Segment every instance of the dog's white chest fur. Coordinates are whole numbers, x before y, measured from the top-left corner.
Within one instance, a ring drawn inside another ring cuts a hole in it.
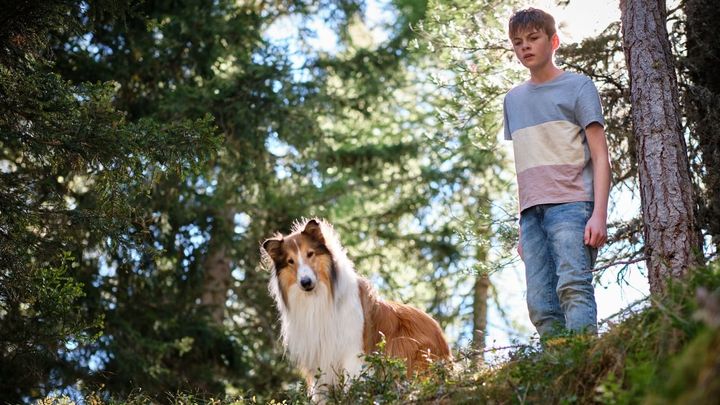
[[[358,291],[357,281],[353,275],[344,275],[342,282],[337,285],[334,302],[325,284],[319,283],[316,289],[309,293],[302,290],[295,285],[290,288],[287,295],[289,308],[282,312],[282,321],[283,343],[291,360],[311,374],[316,373],[319,369],[322,375],[321,382],[333,384],[337,379],[337,374],[347,373],[351,377],[357,376],[361,370],[363,349],[363,312]]]

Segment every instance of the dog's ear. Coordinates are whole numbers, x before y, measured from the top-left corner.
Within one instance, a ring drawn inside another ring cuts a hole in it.
[[[262,243],[262,247],[275,264],[278,262],[282,256],[282,246],[283,240],[274,238],[272,239],[268,239]]]
[[[316,219],[312,219],[308,221],[302,233],[308,236],[318,242],[324,245],[325,244],[325,240],[322,234],[321,228],[319,223]]]

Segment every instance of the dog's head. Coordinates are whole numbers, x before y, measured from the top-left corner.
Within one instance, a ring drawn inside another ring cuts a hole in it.
[[[311,219],[301,226],[298,231],[286,236],[280,234],[263,242],[262,247],[265,252],[272,262],[273,272],[283,299],[287,305],[288,292],[295,288],[311,295],[319,284],[323,282],[332,296],[334,281],[337,276],[332,255],[326,244],[321,225],[317,220]]]

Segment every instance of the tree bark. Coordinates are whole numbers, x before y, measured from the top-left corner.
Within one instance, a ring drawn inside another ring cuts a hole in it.
[[[486,343],[485,339],[487,332],[487,318],[488,308],[487,303],[489,296],[489,291],[490,283],[489,276],[485,273],[479,273],[476,277],[474,288],[473,315],[473,337],[472,346],[475,351],[482,353],[486,347]],[[481,355],[478,357],[482,363],[483,356]]]
[[[624,51],[630,78],[630,93],[633,130],[638,146],[638,171],[641,195],[648,274],[651,292],[656,295],[665,292],[669,280],[684,277],[695,263],[699,240],[695,224],[695,216],[687,150],[681,127],[677,85],[672,54],[666,28],[666,8],[664,0],[620,0]]]
[[[485,271],[479,270],[476,276],[473,293],[473,334],[472,347],[478,354],[477,359],[481,365],[484,361],[484,351],[486,347],[488,304],[490,283],[489,274]],[[488,256],[488,248],[484,244],[478,243],[476,246],[475,258],[479,264],[486,263]],[[489,199],[485,198],[481,201],[486,201],[483,205],[481,212],[490,212]],[[487,234],[482,237],[490,238]]]
[[[234,224],[234,212],[226,206],[221,213],[215,217],[215,222],[204,265],[204,275],[203,290],[201,296],[201,303],[208,308],[214,322],[222,324],[225,317],[227,295],[232,283],[231,262],[227,244],[231,237]]]

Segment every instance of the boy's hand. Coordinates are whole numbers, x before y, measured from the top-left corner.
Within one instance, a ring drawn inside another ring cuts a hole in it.
[[[595,248],[599,248],[605,244],[607,240],[607,230],[606,219],[601,215],[593,214],[586,224],[584,235],[584,242],[585,244]]]

